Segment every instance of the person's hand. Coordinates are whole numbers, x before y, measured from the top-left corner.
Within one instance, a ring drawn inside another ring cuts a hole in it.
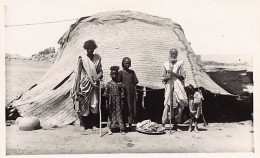
[[[77,93],[77,97],[79,98],[83,98],[84,97],[82,93]]]
[[[168,83],[167,82],[163,80],[162,83],[164,84]]]
[[[171,71],[171,75],[176,76],[177,74],[178,73],[172,72]]]
[[[84,99],[84,95],[81,93],[77,93],[76,96],[76,101],[80,101]]]
[[[166,76],[166,78],[165,76],[163,80],[166,82],[169,80],[170,80],[170,76]]]
[[[94,76],[92,76],[92,80],[96,83],[97,82],[99,82],[99,78],[98,78]]]
[[[162,80],[162,83],[165,84],[166,84],[169,79],[166,78],[168,77],[164,77]]]
[[[91,84],[93,87],[94,88],[98,90],[99,88],[98,84],[96,83],[98,82],[92,84],[91,82]]]
[[[167,70],[167,74],[172,74],[173,72],[169,70]]]
[[[92,85],[96,88],[99,88],[100,82],[100,80],[96,77],[92,77],[92,79],[94,83],[94,85]]]

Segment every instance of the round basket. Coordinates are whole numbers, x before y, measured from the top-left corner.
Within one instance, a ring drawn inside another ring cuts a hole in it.
[[[166,133],[165,130],[159,131],[147,131],[141,128],[136,128],[136,132],[137,131],[140,133],[154,135],[165,134]]]
[[[25,131],[29,131],[33,130],[40,129],[40,120],[38,118],[34,117],[24,117],[20,119],[18,125],[20,130]]]

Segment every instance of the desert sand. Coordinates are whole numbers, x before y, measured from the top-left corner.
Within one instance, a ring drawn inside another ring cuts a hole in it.
[[[16,98],[18,96],[24,91],[28,89],[32,86],[38,82],[38,81],[51,66],[53,63],[46,61],[34,61],[30,60],[14,59],[7,59],[9,60],[5,60],[5,70],[6,90],[6,103],[8,103],[12,100]]]

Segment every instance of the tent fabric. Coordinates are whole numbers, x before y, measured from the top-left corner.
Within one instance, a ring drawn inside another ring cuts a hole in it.
[[[110,81],[110,66],[115,65],[121,66],[122,59],[127,56],[131,58],[132,62],[132,69],[135,71],[139,81],[138,85],[154,89],[163,89],[164,87],[161,81],[161,72],[163,67],[163,63],[168,59],[168,53],[171,48],[175,48],[179,51],[178,59],[183,60],[186,73],[185,85],[193,84],[196,87],[201,86],[213,93],[225,95],[231,95],[218,85],[210,78],[196,61],[195,55],[184,34],[183,30],[179,24],[175,23],[169,19],[154,16],[138,12],[126,11],[121,11],[105,12],[86,17],[80,18],[76,23],[72,24],[70,29],[61,37],[58,43],[61,45],[57,58],[53,65],[45,75],[41,79],[36,86],[25,92],[20,98],[13,101],[11,105],[16,107],[22,116],[35,116],[39,118],[43,126],[49,126],[53,125],[62,126],[69,124],[75,121],[77,117],[73,109],[72,99],[70,98],[69,93],[75,75],[73,71],[77,63],[78,56],[83,56],[87,53],[83,46],[85,40],[94,39],[99,47],[94,51],[102,57],[102,65],[104,73],[104,84]]]

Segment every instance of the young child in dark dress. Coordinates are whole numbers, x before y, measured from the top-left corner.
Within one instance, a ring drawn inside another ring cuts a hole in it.
[[[126,100],[126,104],[124,108],[125,108],[123,116],[124,116],[124,123],[128,122],[129,127],[131,130],[132,124],[135,120],[136,116],[136,105],[137,95],[136,86],[138,83],[139,82],[136,75],[134,71],[128,68],[131,66],[131,59],[128,57],[124,57],[122,61],[122,64],[123,70],[119,71],[119,81],[123,83],[125,90]]]
[[[123,84],[119,82],[118,81],[118,73],[119,67],[117,66],[111,66],[110,71],[111,69],[111,71],[110,75],[112,79],[111,81],[107,83],[104,94],[106,96],[107,100],[106,109],[107,107],[108,113],[108,125],[107,123],[108,130],[108,134],[111,135],[112,135],[112,131],[117,128],[120,128],[120,132],[121,134],[125,134],[125,127],[123,121],[122,115],[123,103],[122,99],[124,96]]]

